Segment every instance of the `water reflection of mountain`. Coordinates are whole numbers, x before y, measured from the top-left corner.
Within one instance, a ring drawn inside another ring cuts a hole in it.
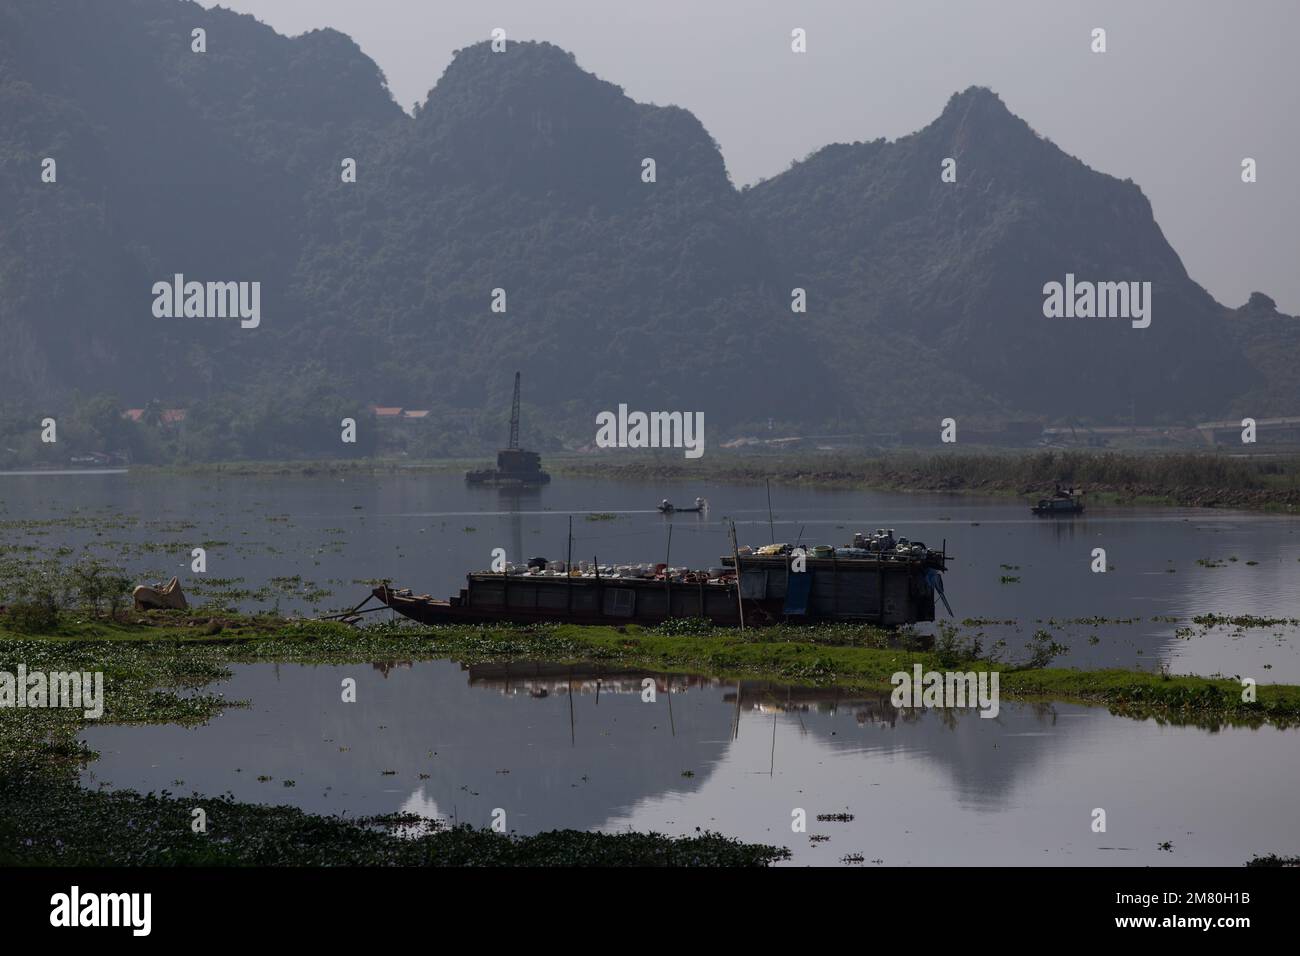
[[[201,729],[160,726],[95,728],[85,737],[103,756],[92,767],[93,778],[143,790],[184,788],[202,793],[233,792],[237,799],[293,803],[313,810],[360,815],[414,808],[486,826],[495,807],[505,808],[509,827],[523,831],[561,827],[591,829],[626,814],[643,801],[664,798],[687,803],[728,759],[734,734],[767,734],[772,719],[800,726],[800,736],[826,755],[858,761],[874,753],[918,756],[941,770],[968,802],[1001,805],[1007,792],[1049,751],[1046,737],[1008,737],[1008,729],[1035,733],[1051,729],[1049,712],[1006,707],[998,721],[896,711],[884,695],[849,694],[833,689],[796,688],[755,681],[725,683],[709,678],[551,665],[460,665],[434,660],[408,667],[256,665],[238,666],[225,695],[252,700],[250,709],[232,709]],[[346,676],[357,680],[357,703],[342,703],[339,687]],[[642,702],[642,680],[649,675],[655,680],[656,702]],[[777,773],[786,754],[784,744],[774,753]]]
[[[682,695],[692,689],[715,692],[729,711],[746,714],[739,731],[762,732],[756,718],[768,715],[783,716],[830,749],[923,755],[950,780],[950,787],[968,803],[998,808],[1008,793],[1049,754],[1049,741],[1058,744],[1065,738],[1056,733],[1056,709],[1049,703],[1005,704],[996,718],[981,718],[977,709],[922,710],[893,707],[888,693],[866,694],[835,687],[792,686],[768,681],[728,681],[691,675],[606,670],[595,666],[540,663],[467,665],[469,684],[510,696],[545,698],[557,695],[614,695],[641,695],[643,679],[653,677],[658,693]],[[855,739],[850,733],[874,729],[885,732]],[[736,732],[734,712],[728,731]],[[843,716],[854,725],[847,733]]]
[[[367,752],[355,760],[362,781],[389,768],[400,772],[389,782],[406,790],[408,808],[431,805],[461,821],[487,825],[495,807],[505,808],[511,829],[592,828],[646,796],[696,791],[725,753],[730,735],[729,713],[716,697],[670,681],[659,685],[656,703],[641,702],[641,674],[592,674],[571,683],[542,675],[502,676],[492,695],[466,689],[466,675],[458,665],[430,661],[378,687],[379,672],[366,681],[358,672],[358,714],[331,707],[323,713],[324,735],[342,740],[364,734]],[[379,722],[386,725],[382,732],[370,729]]]

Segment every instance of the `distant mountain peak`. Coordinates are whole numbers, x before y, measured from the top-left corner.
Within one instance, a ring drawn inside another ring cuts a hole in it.
[[[487,83],[495,89],[533,88],[542,80],[556,80],[612,86],[579,67],[573,53],[549,42],[532,40],[508,41],[504,52],[495,52],[488,39],[454,51],[452,59],[435,87],[438,95]]]
[[[971,85],[964,90],[953,93],[945,107],[943,114],[968,111],[972,109],[978,109],[990,111],[999,111],[1008,115],[1013,115],[999,95],[989,87],[977,85]]]
[[[1258,291],[1253,291],[1246,304],[1241,308],[1245,311],[1260,314],[1272,314],[1278,312],[1276,301],[1265,293]]]
[[[492,40],[483,40],[454,51],[449,69],[457,63],[479,65],[495,57],[500,57],[499,63],[509,62],[517,65],[521,63],[533,66],[556,66],[581,70],[576,64],[576,58],[573,53],[548,41],[538,40],[508,40],[504,53],[492,50]]]
[[[982,86],[970,86],[965,90],[952,94],[940,116],[926,129],[946,137],[957,136],[964,139],[973,135],[978,139],[990,138],[1010,142],[1027,139],[1040,139],[1025,120],[1011,111],[999,95],[990,88]]]

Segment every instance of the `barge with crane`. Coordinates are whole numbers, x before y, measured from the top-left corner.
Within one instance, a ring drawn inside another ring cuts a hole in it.
[[[496,468],[483,469],[468,472],[464,480],[470,484],[501,486],[505,487],[546,484],[550,482],[551,476],[541,468],[540,455],[535,452],[521,449],[519,439],[520,413],[520,373],[516,372],[515,376],[508,444],[507,448],[498,452]]]

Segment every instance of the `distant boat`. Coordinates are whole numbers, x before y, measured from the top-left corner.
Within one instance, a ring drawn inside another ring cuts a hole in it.
[[[1059,516],[1075,516],[1083,513],[1084,505],[1080,499],[1083,492],[1078,492],[1073,488],[1063,491],[1058,487],[1054,495],[1050,498],[1042,498],[1030,509],[1034,515],[1054,517]]]
[[[514,386],[508,447],[497,454],[497,468],[471,471],[465,475],[466,483],[505,486],[539,485],[549,483],[552,477],[541,468],[540,457],[536,452],[520,449],[519,444],[520,402],[520,373],[516,372]]]
[[[657,508],[659,512],[664,514],[683,513],[701,513],[707,511],[708,507],[708,503],[706,499],[696,497],[694,506],[690,507],[682,507],[674,506],[668,499],[664,499]]]

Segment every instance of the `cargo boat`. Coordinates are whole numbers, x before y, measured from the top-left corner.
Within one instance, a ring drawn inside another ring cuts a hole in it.
[[[1036,505],[1031,508],[1031,512],[1036,516],[1075,516],[1083,513],[1084,506],[1081,500],[1081,492],[1077,493],[1072,487],[1067,491],[1062,491],[1058,485],[1054,495],[1050,498],[1039,499]]]
[[[373,589],[371,597],[404,616],[424,624],[508,622],[513,623],[564,622],[595,625],[626,624],[656,625],[673,618],[705,618],[720,626],[735,626],[743,624],[760,626],[785,621],[839,621],[894,626],[934,620],[936,591],[944,603],[942,577],[949,555],[901,540],[887,551],[860,547],[808,549],[801,558],[789,545],[737,550],[736,557],[722,556],[720,567],[698,570],[650,566],[588,566],[567,570],[563,563],[535,559],[528,568],[470,572],[460,593],[444,601],[385,584]],[[794,570],[798,559],[806,569]]]

